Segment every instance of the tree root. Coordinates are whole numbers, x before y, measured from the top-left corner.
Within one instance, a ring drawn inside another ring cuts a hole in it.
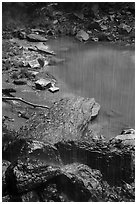
[[[38,107],[39,108],[45,108],[49,109],[49,107],[47,106],[36,104],[34,104],[30,102],[28,102],[21,98],[15,97],[2,97],[2,100],[13,100],[20,101],[26,104],[33,106],[34,108]]]

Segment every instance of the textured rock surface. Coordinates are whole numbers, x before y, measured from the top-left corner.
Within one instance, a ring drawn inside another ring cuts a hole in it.
[[[31,191],[31,189],[38,188],[46,183],[48,179],[50,179],[60,174],[60,171],[58,167],[49,166],[45,163],[47,162],[40,162],[39,160],[35,159],[23,159],[17,161],[10,166],[6,172],[6,179],[8,191],[11,195],[14,195]]]
[[[127,202],[135,200],[135,188],[134,184],[135,174],[135,136],[134,132],[129,134],[125,133],[119,135],[107,142],[92,129],[92,121],[97,115],[100,107],[93,99],[75,98],[65,98],[55,103],[51,108],[48,113],[42,112],[32,117],[29,121],[28,125],[22,128],[18,133],[15,139],[14,135],[7,140],[9,133],[5,131],[6,135],[6,140],[4,134],[3,159],[7,160],[11,162],[10,166],[4,171],[4,177],[3,200],[11,201],[34,202],[47,202],[86,201],[95,202],[99,201],[116,202]]]
[[[41,113],[41,115],[38,115],[30,120],[29,126],[24,127],[19,133],[22,137],[23,136],[35,139],[42,141],[49,142],[53,144],[63,140],[67,141],[70,140],[88,140],[90,143],[90,139],[92,139],[92,135],[90,134],[88,138],[87,136],[86,129],[88,125],[98,114],[100,108],[100,104],[96,103],[94,99],[86,99],[79,97],[73,97],[69,98],[66,98],[62,99],[54,104],[47,115],[45,117],[45,113]]]
[[[16,160],[21,157],[32,158],[38,159],[41,161],[46,161],[48,165],[49,164],[52,164],[57,165],[61,164],[61,161],[60,156],[56,147],[50,144],[45,144],[42,142],[36,140],[22,139],[14,139],[11,143],[9,142],[3,150],[3,158],[8,159],[6,160],[12,161]],[[12,151],[12,155],[11,153]]]

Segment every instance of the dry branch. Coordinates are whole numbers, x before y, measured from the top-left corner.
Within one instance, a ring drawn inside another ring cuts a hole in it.
[[[20,101],[26,104],[33,106],[34,108],[38,107],[41,108],[45,108],[49,109],[49,107],[47,106],[36,104],[30,103],[32,102],[27,102],[27,101],[21,98],[15,97],[2,97],[2,100],[13,100]]]

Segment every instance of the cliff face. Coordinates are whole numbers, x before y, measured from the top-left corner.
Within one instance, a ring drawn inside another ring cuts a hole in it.
[[[98,114],[100,107],[95,101],[94,99],[86,99],[79,97],[63,98],[54,104],[46,115],[44,112],[35,116],[29,120],[28,125],[23,127],[18,133],[16,139],[5,141],[3,145],[3,158],[8,161],[8,167],[3,173],[3,200],[14,201],[87,201],[134,201],[134,157],[135,153],[134,144],[134,133],[124,132],[116,137],[107,142],[92,129],[92,122]]]

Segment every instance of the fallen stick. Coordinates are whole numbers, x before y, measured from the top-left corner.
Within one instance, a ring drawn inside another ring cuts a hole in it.
[[[13,100],[20,101],[26,104],[33,106],[34,108],[38,107],[41,108],[45,108],[49,109],[49,107],[47,106],[36,104],[34,104],[30,102],[28,102],[21,98],[15,97],[2,97],[2,100]]]

